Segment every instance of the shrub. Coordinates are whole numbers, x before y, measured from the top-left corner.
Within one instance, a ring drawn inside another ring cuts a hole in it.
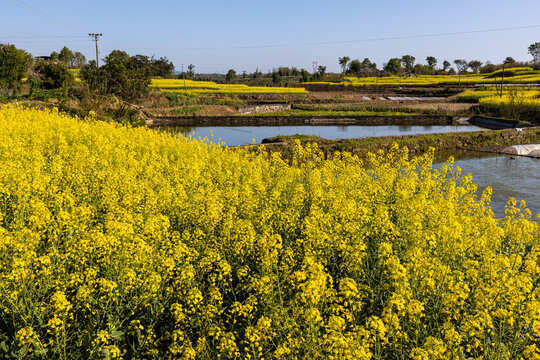
[[[63,63],[58,61],[47,62],[45,61],[40,61],[36,67],[36,71],[42,75],[42,80],[41,84],[44,89],[69,88],[74,84],[75,79],[73,75],[69,70],[67,66]]]

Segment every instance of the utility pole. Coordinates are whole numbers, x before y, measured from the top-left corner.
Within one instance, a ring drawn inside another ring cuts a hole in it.
[[[501,85],[500,98],[502,98],[503,94],[504,77],[505,71],[505,63],[503,62],[502,76],[501,81]]]
[[[94,42],[95,40],[96,56],[96,67],[99,68],[99,60],[98,43],[98,39],[103,35],[100,33],[89,33],[88,35],[93,38]]]
[[[182,74],[184,85],[185,90],[187,93],[187,88],[185,74],[184,69],[184,65],[182,62],[181,66],[182,70]]]

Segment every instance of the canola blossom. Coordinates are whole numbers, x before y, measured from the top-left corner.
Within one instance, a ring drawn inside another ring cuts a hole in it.
[[[540,110],[540,91],[535,88],[508,88],[504,89],[502,97],[496,89],[491,89],[471,91],[466,91],[460,94],[457,98],[461,101],[472,102],[476,102],[482,105],[496,107],[500,107],[509,106],[518,107],[522,109],[529,109]]]
[[[472,179],[449,162],[437,170],[432,167],[432,153],[410,159],[405,148],[370,155],[365,163],[347,153],[335,153],[332,160],[324,160],[315,145],[297,146],[291,161],[261,149],[230,149],[205,141],[84,119],[73,118],[59,112],[4,106],[0,111],[0,358],[51,359],[84,358],[227,359],[539,359],[540,313],[540,270],[539,227],[523,204],[509,200],[505,219],[495,219],[489,206],[490,190],[477,197]]]
[[[191,80],[154,78],[152,80],[151,87],[164,92],[196,94],[307,94],[307,90],[305,88],[297,87],[276,87],[250,86],[243,84],[219,84],[209,81],[197,81]]]
[[[483,74],[449,75],[429,75],[405,76],[394,76],[374,77],[345,77],[343,82],[334,83],[328,82],[309,82],[305,84],[341,85],[348,86],[372,86],[376,85],[399,86],[408,86],[450,85],[467,84],[471,85],[476,84],[497,84],[501,82],[502,70],[499,70],[493,73]],[[513,68],[505,70],[504,84],[536,84],[540,83],[540,71],[529,68]]]

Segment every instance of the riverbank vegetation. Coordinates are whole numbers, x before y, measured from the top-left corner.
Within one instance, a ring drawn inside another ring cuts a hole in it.
[[[539,228],[524,205],[510,199],[504,219],[495,219],[489,206],[490,190],[477,197],[474,180],[449,163],[436,170],[432,166],[432,153],[410,158],[406,148],[392,147],[388,152],[376,151],[363,161],[346,153],[335,153],[332,160],[324,160],[314,145],[294,145],[294,155],[290,161],[263,151],[236,150],[145,129],[72,118],[58,112],[6,106],[0,109],[0,229],[0,355],[10,358],[279,358],[411,358],[415,359],[490,358],[534,358],[540,356],[537,331],[540,325],[540,293],[535,285],[540,279]]]
[[[535,124],[539,124],[540,110],[540,89],[537,87],[488,87],[473,91],[466,91],[458,96],[458,101],[473,102],[478,103],[480,112],[504,117],[510,119],[530,121]]]

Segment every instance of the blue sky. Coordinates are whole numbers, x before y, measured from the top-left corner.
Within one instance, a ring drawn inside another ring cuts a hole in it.
[[[115,49],[125,50],[132,55],[139,54],[169,57],[179,71],[182,64],[195,64],[195,72],[224,73],[231,67],[238,72],[259,70],[265,72],[279,66],[294,66],[311,70],[313,62],[327,66],[328,71],[339,71],[338,57],[347,56],[362,59],[368,57],[380,66],[390,58],[410,54],[416,57],[417,62],[425,63],[426,56],[435,56],[441,65],[443,60],[453,61],[458,58],[500,62],[508,55],[518,60],[528,61],[527,47],[534,42],[540,42],[540,0],[514,1],[413,1],[292,0],[166,1],[74,1],[0,0],[0,43],[11,43],[36,55],[45,55],[66,45],[73,50],[82,52],[89,59],[95,58],[94,46],[87,35],[90,31],[103,33],[100,43],[100,59]],[[533,28],[455,35],[400,39],[387,39],[412,35],[423,35],[530,26],[539,25]],[[358,41],[383,38],[387,40]]]

